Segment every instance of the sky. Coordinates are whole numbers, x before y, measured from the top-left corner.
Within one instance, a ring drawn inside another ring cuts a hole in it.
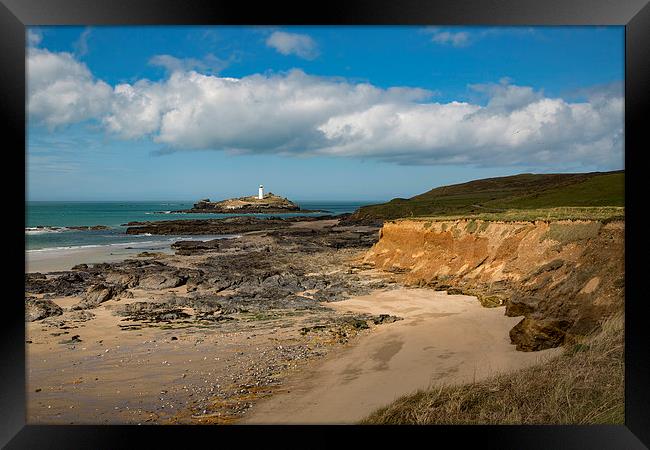
[[[441,185],[520,173],[549,173],[622,170],[625,138],[623,133],[624,27],[448,27],[380,26],[246,27],[224,26],[68,27],[30,27],[27,31],[27,200],[194,200],[207,197],[214,199],[256,194],[258,185],[294,200],[383,201],[398,197],[410,197]]]

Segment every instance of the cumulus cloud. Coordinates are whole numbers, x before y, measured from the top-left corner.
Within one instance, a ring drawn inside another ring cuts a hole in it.
[[[27,58],[28,109],[29,118],[37,123],[43,123],[50,128],[100,117],[108,112],[114,91],[107,83],[95,79],[85,64],[79,62],[69,53],[53,53],[44,49],[33,48],[28,51]]]
[[[461,103],[404,105],[398,108],[391,105],[376,106],[360,113],[332,118],[320,128],[334,145],[320,150],[324,154],[370,156],[403,164],[442,164],[467,163],[484,166],[495,165],[562,166],[561,164],[604,165],[620,164],[622,153],[623,102],[621,98],[608,100],[597,104],[585,103],[570,104],[561,99],[540,98],[517,108],[502,109],[501,105],[507,102],[508,93],[504,92],[491,100],[500,106],[495,110],[490,107]]]
[[[284,74],[266,76],[257,74],[241,78],[228,78],[205,75],[194,72],[175,72],[166,80],[156,83],[146,81],[116,86],[113,107],[110,115],[104,119],[112,132],[128,137],[139,137],[156,132],[155,139],[173,147],[198,149],[205,148],[227,149],[241,151],[282,152],[299,152],[317,148],[325,144],[322,133],[315,126],[339,114],[366,109],[369,104],[385,102],[394,103],[422,100],[431,95],[427,90],[399,88],[383,90],[368,84],[352,84],[342,81],[310,76],[298,69]]]
[[[549,97],[530,87],[513,85],[507,78],[495,83],[471,85],[470,89],[485,97],[483,102],[433,102],[431,91],[409,87],[380,88],[367,83],[352,83],[343,79],[311,76],[299,70],[275,74],[257,74],[239,78],[228,78],[185,69],[182,64],[172,70],[168,78],[155,82],[144,80],[111,87],[93,78],[85,65],[77,62],[68,54],[55,54],[39,50],[29,61],[29,113],[50,126],[95,118],[111,133],[123,139],[151,138],[171,151],[207,149],[244,153],[298,154],[374,158],[399,164],[430,164],[513,165],[560,168],[585,166],[620,167],[623,153],[623,97],[609,86],[591,90],[586,100],[574,101]]]
[[[498,83],[472,84],[468,86],[471,90],[486,95],[488,99],[487,109],[493,112],[497,111],[506,112],[525,107],[527,105],[543,98],[543,93],[540,91],[535,91],[532,87],[511,85],[509,79],[505,78]]]
[[[318,50],[316,42],[309,36],[305,34],[290,33],[281,31],[275,31],[269,35],[266,41],[266,45],[273,48],[283,55],[289,55],[293,54],[308,60],[315,59],[318,55]]]

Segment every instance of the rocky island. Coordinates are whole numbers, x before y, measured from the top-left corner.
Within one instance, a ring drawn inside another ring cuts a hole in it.
[[[208,198],[200,200],[190,209],[177,211],[172,211],[176,213],[234,213],[241,214],[268,213],[309,212],[326,212],[318,210],[307,210],[301,209],[299,205],[283,197],[270,193],[264,194],[261,186],[260,193],[256,196],[249,196],[229,199],[213,202]]]

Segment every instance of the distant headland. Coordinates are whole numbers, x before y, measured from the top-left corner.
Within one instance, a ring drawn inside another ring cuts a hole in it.
[[[194,204],[192,208],[187,210],[171,211],[174,213],[237,213],[241,214],[272,213],[304,212],[308,213],[321,212],[328,212],[320,210],[309,210],[301,209],[299,205],[283,197],[276,195],[271,192],[265,193],[262,185],[259,185],[258,196],[249,196],[229,199],[213,202],[208,198],[200,200]]]

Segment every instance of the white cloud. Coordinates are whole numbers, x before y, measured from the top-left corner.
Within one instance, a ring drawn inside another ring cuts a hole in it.
[[[43,123],[52,128],[62,125],[100,117],[108,111],[112,95],[112,88],[106,83],[100,80],[95,80],[86,65],[79,62],[69,53],[53,53],[43,49],[33,48],[28,50],[27,59],[28,107],[29,118],[37,123]]]
[[[316,126],[338,114],[365,109],[370,104],[381,102],[400,102],[421,100],[429,96],[429,92],[421,89],[398,88],[383,90],[367,84],[350,84],[342,81],[310,76],[297,69],[286,74],[266,76],[254,75],[238,79],[204,75],[194,72],[174,72],[169,79],[156,83],[143,81],[132,85],[124,84],[116,87],[112,113],[105,120],[110,130],[126,137],[139,137],[156,132],[155,139],[173,147],[198,149],[203,148],[228,149],[237,151],[298,152],[314,149],[323,144],[323,136]]]
[[[444,27],[430,26],[424,28],[422,31],[427,34],[431,35],[431,41],[438,44],[445,45],[450,45],[454,47],[466,47],[482,39],[492,36],[506,35],[519,37],[526,36],[537,36],[537,32],[534,28],[517,26],[511,27],[495,27],[485,28],[481,27],[471,28],[466,28],[462,31],[456,31],[458,27]]]
[[[399,87],[384,89],[365,83],[351,83],[346,80],[312,76],[296,69],[287,73],[229,78],[189,71],[181,63],[166,79],[156,82],[141,80],[132,84],[121,84],[112,89],[104,83],[93,79],[86,66],[77,62],[68,54],[55,54],[39,50],[29,58],[30,115],[51,126],[95,118],[110,132],[124,139],[150,138],[165,145],[169,151],[201,149],[224,150],[237,153],[272,153],[374,158],[400,164],[518,165],[562,169],[576,166],[621,168],[623,152],[623,97],[610,87],[590,91],[587,100],[571,102],[561,98],[551,98],[529,87],[513,85],[505,79],[498,83],[473,85],[469,88],[485,97],[484,102],[432,102],[432,92],[423,89]]]
[[[509,79],[505,78],[498,83],[474,84],[467,86],[472,90],[486,95],[489,100],[487,106],[492,112],[497,111],[506,112],[521,108],[527,105],[543,98],[543,93],[534,91],[532,87],[511,85]]]
[[[165,68],[168,72],[187,71],[195,70],[204,73],[217,74],[228,66],[230,61],[221,59],[210,53],[201,59],[193,58],[177,58],[173,56],[164,54],[154,56],[148,61],[152,65],[159,66]]]
[[[431,40],[436,43],[440,44],[449,45],[456,47],[463,47],[469,45],[470,41],[470,34],[466,31],[460,31],[456,32],[448,30],[444,30],[438,27],[428,27],[423,30],[431,36]]]
[[[309,36],[304,34],[291,33],[280,31],[275,31],[269,35],[266,41],[266,45],[273,48],[283,55],[289,55],[293,54],[305,59],[311,60],[318,56],[318,50],[316,42]]]
[[[27,42],[29,47],[35,47],[39,45],[42,40],[42,34],[39,30],[35,29],[28,29],[27,32]]]
[[[77,41],[74,43],[75,53],[79,56],[84,56],[89,52],[88,44],[88,40],[91,34],[91,28],[86,28],[81,34]]]

